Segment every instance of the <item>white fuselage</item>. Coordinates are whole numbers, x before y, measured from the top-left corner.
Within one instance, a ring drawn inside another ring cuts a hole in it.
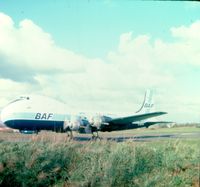
[[[66,105],[60,102],[50,98],[42,96],[28,96],[26,97],[19,97],[21,98],[15,100],[10,103],[2,110],[1,115],[1,119],[5,125],[6,124],[9,127],[21,130],[62,130],[63,128],[64,121],[71,123],[73,119],[74,120],[77,119],[75,114],[73,114],[73,112],[66,114],[65,112],[70,110],[68,109],[67,109]]]

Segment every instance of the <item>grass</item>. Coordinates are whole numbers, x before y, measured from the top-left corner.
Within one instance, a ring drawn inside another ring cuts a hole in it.
[[[72,187],[81,186],[85,187],[92,186],[139,186],[144,186],[148,187],[153,186],[199,186],[200,168],[200,151],[199,147],[200,139],[178,139],[159,141],[152,141],[144,143],[142,142],[128,142],[118,143],[110,141],[98,141],[100,142],[88,141],[83,143],[75,141],[67,141],[66,135],[62,134],[47,133],[45,132],[38,136],[32,135],[25,135],[14,133],[0,134],[0,186],[74,186]],[[152,130],[146,131],[151,132]]]

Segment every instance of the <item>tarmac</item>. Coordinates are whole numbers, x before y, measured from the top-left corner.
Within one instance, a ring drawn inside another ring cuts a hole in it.
[[[105,135],[101,136],[101,132],[100,135],[100,139],[103,140],[119,142],[131,141],[136,142],[144,142],[157,141],[175,139],[199,139],[200,142],[200,132],[191,132],[189,133],[171,133],[147,134],[142,134],[132,135],[119,135],[109,136],[108,133]],[[75,136],[74,139],[76,141],[90,141],[92,140],[91,136],[83,136],[77,135],[79,136]]]
[[[128,141],[135,142],[153,142],[165,140],[173,140],[177,139],[184,140],[190,139],[199,141],[200,143],[200,128],[194,128],[194,126],[191,130],[191,128],[161,129],[150,130],[148,129],[144,129],[124,131],[106,132],[99,132],[99,137],[101,138],[92,138],[92,134],[85,134],[73,133],[73,141],[78,142],[85,143],[91,141],[100,140],[107,141],[124,142]],[[41,141],[46,141],[44,140],[53,141],[58,141],[62,142],[65,141],[69,141],[69,139],[65,133],[57,133],[49,131],[43,131],[37,134],[22,134],[18,132],[11,133],[5,132],[0,132],[0,141],[15,142],[20,142]]]

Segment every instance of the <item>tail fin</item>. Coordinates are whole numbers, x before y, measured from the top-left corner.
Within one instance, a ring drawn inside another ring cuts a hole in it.
[[[141,107],[136,113],[148,113],[152,111],[154,106],[153,99],[153,94],[152,90],[146,90],[144,99],[143,103]]]

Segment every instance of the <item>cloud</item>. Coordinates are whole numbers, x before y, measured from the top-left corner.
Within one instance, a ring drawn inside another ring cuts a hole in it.
[[[35,85],[26,83],[24,82],[18,82],[7,79],[0,78],[0,89],[1,87],[0,96],[0,108],[1,108],[8,104],[11,100],[15,99],[20,96],[23,95],[30,94],[36,90],[38,89]]]
[[[197,43],[200,39],[200,33],[199,35],[200,27],[200,21],[195,21],[197,22],[192,23],[189,27],[185,26],[184,25],[177,28],[175,27],[171,28],[172,35],[175,37],[176,37],[187,40],[192,40],[193,42],[197,40],[198,40]]]
[[[146,35],[141,35],[134,38],[131,32],[127,33],[121,34],[118,51],[112,52],[109,53],[108,57],[111,62],[115,63],[115,65],[120,71],[122,73],[127,77],[127,80],[132,80],[130,83],[138,86],[139,88],[142,85],[157,87],[161,84],[168,84],[172,81],[173,77],[169,74],[167,74],[162,68],[158,68],[162,61],[157,60],[156,49],[154,45],[150,43],[150,37]],[[131,86],[129,83],[129,87]]]
[[[24,66],[10,63],[9,58],[10,57],[4,57],[4,55],[0,55],[0,78],[5,78],[9,79],[14,80],[17,82],[23,82],[36,83],[36,82],[34,78],[34,71],[31,71],[33,70],[29,68]]]
[[[68,105],[76,108],[80,111],[87,110],[121,112],[136,111],[143,99],[144,92],[146,88],[154,88],[158,91],[156,95],[158,102],[157,108],[171,112],[172,120],[186,120],[181,115],[187,113],[187,106],[191,101],[191,97],[198,98],[195,94],[192,89],[196,87],[195,83],[190,83],[190,79],[186,75],[193,76],[193,69],[199,66],[199,44],[200,36],[198,32],[200,28],[200,20],[188,26],[171,27],[172,42],[168,42],[163,39],[157,38],[154,41],[150,35],[140,35],[134,36],[134,32],[122,33],[119,37],[119,43],[115,50],[109,51],[106,57],[102,58],[88,58],[83,55],[74,52],[57,46],[52,36],[37,25],[33,21],[26,19],[17,24],[7,15],[0,13],[0,83],[1,89],[0,98],[0,105],[3,105],[12,98],[17,95],[22,95],[31,93],[47,95],[63,101]],[[192,103],[191,109],[195,109],[195,116],[197,116],[197,104]],[[177,97],[182,94],[184,99],[184,103]],[[177,105],[182,106],[180,110],[176,112]],[[185,83],[190,84],[191,89],[189,89]],[[192,121],[194,116],[190,115],[190,121]],[[174,98],[175,93],[178,93]]]
[[[11,18],[4,14],[0,12],[0,19],[1,23],[0,28],[0,53],[2,58],[13,67],[18,66],[25,71],[30,70],[33,72],[28,79],[29,80],[34,79],[34,75],[37,73],[41,74],[58,73],[72,73],[77,72],[84,71],[83,66],[84,62],[85,64],[89,60],[81,56],[73,53],[73,52],[66,49],[63,49],[55,45],[55,43],[52,38],[51,35],[43,31],[40,27],[35,24],[30,20],[24,20],[20,22],[18,27],[15,27],[15,25]],[[26,74],[23,81],[27,81],[27,75]],[[10,78],[13,79],[12,75]]]
[[[199,58],[200,58],[199,48],[200,38],[200,21],[197,21],[188,26],[173,27],[170,29],[172,36],[173,38],[174,36],[174,41],[172,42],[166,42],[159,39],[156,40],[155,43],[156,56],[159,58],[162,58],[163,62],[168,63],[174,64],[181,63],[182,65],[185,64],[189,65],[189,64],[197,66],[200,66]]]

